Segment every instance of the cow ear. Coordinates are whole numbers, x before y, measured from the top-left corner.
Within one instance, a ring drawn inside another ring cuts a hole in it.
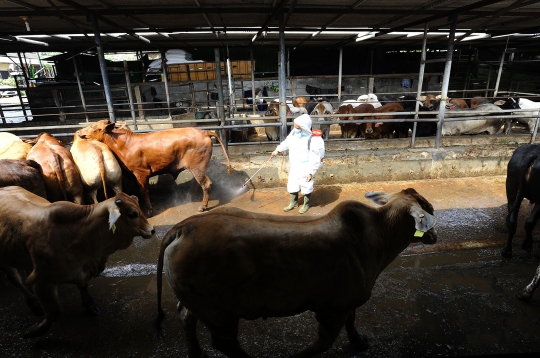
[[[114,123],[110,123],[108,124],[107,124],[105,128],[105,132],[109,133],[112,132],[115,127],[116,124]]]
[[[388,202],[391,195],[383,192],[367,192],[365,195],[366,198],[370,200],[374,203],[378,205],[384,205]]]
[[[436,223],[436,218],[432,215],[427,212],[417,205],[412,205],[409,212],[415,220],[415,229],[423,232],[426,232],[432,228]]]
[[[115,225],[116,221],[120,218],[121,214],[119,209],[116,205],[110,208],[109,209],[109,232]]]

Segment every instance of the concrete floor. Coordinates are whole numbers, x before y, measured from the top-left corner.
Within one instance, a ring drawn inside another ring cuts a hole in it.
[[[351,199],[365,202],[364,193],[371,190],[395,192],[411,186],[433,204],[438,223],[439,242],[431,247],[420,244],[408,247],[380,276],[368,302],[357,310],[356,328],[370,339],[370,349],[359,353],[353,353],[343,330],[334,345],[323,357],[414,357],[504,355],[537,356],[540,351],[540,291],[527,303],[514,297],[531,279],[539,262],[534,254],[539,248],[536,234],[533,254],[520,250],[525,217],[532,207],[527,203],[523,203],[512,259],[502,259],[500,251],[506,239],[504,220],[506,213],[505,176],[491,177],[349,184],[325,186],[317,185],[313,197],[314,207],[305,215],[314,216],[323,215],[341,201]],[[77,289],[71,285],[61,285],[60,295],[64,310],[63,316],[44,337],[26,340],[21,337],[24,330],[39,321],[26,307],[22,295],[0,276],[0,355],[5,356],[38,357],[187,357],[187,352],[182,329],[175,309],[177,300],[166,283],[164,289],[163,305],[167,314],[160,337],[152,325],[156,316],[156,282],[155,267],[161,238],[171,226],[191,215],[195,215],[201,199],[200,189],[190,183],[175,186],[173,191],[154,190],[152,194],[156,215],[150,220],[157,230],[157,236],[149,240],[136,239],[130,248],[112,255],[103,276],[90,282],[90,291],[102,309],[98,318],[86,317],[81,307]],[[252,357],[286,357],[304,348],[316,335],[316,322],[311,312],[291,317],[240,322],[240,343]],[[289,197],[284,188],[257,189],[241,193],[238,183],[215,182],[209,207],[232,206],[252,211],[280,214]],[[211,357],[224,357],[212,348],[207,329],[199,324],[199,338],[205,352]],[[301,215],[294,211],[286,215]]]

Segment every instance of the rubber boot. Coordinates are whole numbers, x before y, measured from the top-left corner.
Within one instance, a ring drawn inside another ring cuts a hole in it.
[[[307,212],[310,207],[309,203],[310,201],[311,193],[309,194],[305,194],[304,197],[304,202],[302,207],[300,208],[299,213],[302,214],[306,212]]]
[[[294,193],[290,193],[290,204],[282,209],[285,211],[286,213],[294,208],[298,207],[298,192]]]

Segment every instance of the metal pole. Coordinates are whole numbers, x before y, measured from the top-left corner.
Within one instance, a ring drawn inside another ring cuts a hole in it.
[[[85,113],[86,118],[86,122],[89,122],[89,119],[86,106],[85,99],[83,92],[82,84],[80,79],[80,75],[78,70],[77,61],[76,62],[77,57],[74,57],[73,60],[74,67],[80,95],[82,106]]]
[[[339,62],[338,81],[338,88],[337,92],[338,96],[338,106],[341,102],[341,97],[342,77],[342,63],[343,53],[343,49],[344,48],[340,47],[339,56]]]
[[[20,67],[22,71],[25,81],[27,89],[29,86],[29,81],[27,71],[27,69],[23,64],[22,58],[20,52],[17,52],[20,63]]]
[[[164,79],[165,94],[166,94],[167,107],[169,119],[172,119],[170,104],[170,96],[168,82],[167,65],[166,60],[165,51],[161,51],[161,56],[162,62],[161,60],[162,67],[162,71]]]
[[[287,77],[290,77],[290,49],[287,49],[287,53],[286,68]]]
[[[496,82],[494,90],[493,97],[495,97],[497,96],[498,88],[499,86],[502,73],[504,61],[505,57],[506,49],[502,53],[496,81]]]
[[[115,123],[116,119],[114,111],[112,96],[109,81],[104,55],[103,46],[100,35],[100,32],[97,19],[95,15],[90,15],[95,38],[96,46],[98,54],[98,58],[103,82],[105,97],[106,99],[110,122]]]
[[[0,102],[0,117],[2,121],[2,123],[6,124],[7,123],[6,120],[4,113],[2,109],[2,106]]]
[[[419,73],[417,92],[416,100],[415,105],[415,119],[418,119],[419,115],[419,101],[422,91],[423,81],[425,69],[426,53],[427,39],[428,27],[427,23],[425,23],[421,57],[421,61]],[[411,141],[411,148],[414,148],[416,136],[417,122],[414,122],[413,127]]]
[[[230,60],[227,56],[226,64],[227,62],[227,74],[228,78],[229,98],[229,102],[230,108],[229,106],[229,111],[231,118],[234,118],[235,102],[234,89],[234,85],[232,77],[232,72],[230,62]]]
[[[129,72],[128,65],[126,60],[123,61],[123,62],[126,80],[126,91],[127,91],[130,108],[132,118],[133,122],[134,128],[136,131],[138,129],[136,120],[136,116],[133,102],[133,98],[131,89],[131,85]]]
[[[221,70],[220,52],[219,48],[214,48],[214,55],[215,59],[216,69],[217,89],[219,102],[218,111],[218,117],[221,121],[221,126],[225,126],[224,104],[223,87],[222,81]],[[225,148],[228,149],[227,130],[222,128],[221,133],[221,138],[225,145]]]
[[[286,49],[285,48],[284,20],[283,14],[280,14],[279,23],[279,63],[278,67],[279,71],[278,73],[279,81],[279,104],[280,102],[279,110],[281,126],[280,135],[281,142],[285,139],[287,135],[287,120],[286,115],[287,115],[286,92],[286,79],[285,68],[286,64],[285,53]]]
[[[255,99],[256,94],[255,91],[254,72],[254,66],[255,66],[253,54],[253,48],[250,49],[251,69],[251,84],[252,96],[253,112],[254,116],[256,114],[257,106]]]
[[[437,125],[437,131],[436,135],[435,148],[439,148],[442,130],[444,119],[444,115],[448,91],[449,83],[452,61],[453,48],[455,37],[455,33],[457,21],[457,15],[453,15],[448,41],[447,54],[441,92],[441,96],[439,112],[439,121]]]
[[[22,111],[26,121],[28,121],[28,117],[26,111],[19,84],[19,81],[17,80],[17,76],[15,76],[15,82],[17,89],[18,96],[20,101]]]

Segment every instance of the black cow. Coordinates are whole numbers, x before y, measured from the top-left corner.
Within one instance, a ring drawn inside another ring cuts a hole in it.
[[[528,144],[530,145],[524,145],[516,149],[508,163],[507,170],[506,189],[508,212],[506,219],[506,224],[508,231],[507,243],[502,252],[502,256],[510,258],[512,255],[512,240],[516,231],[518,214],[523,199],[527,199],[535,205],[525,224],[526,235],[521,248],[530,252],[532,249],[532,231],[540,214],[540,159],[540,145]]]

